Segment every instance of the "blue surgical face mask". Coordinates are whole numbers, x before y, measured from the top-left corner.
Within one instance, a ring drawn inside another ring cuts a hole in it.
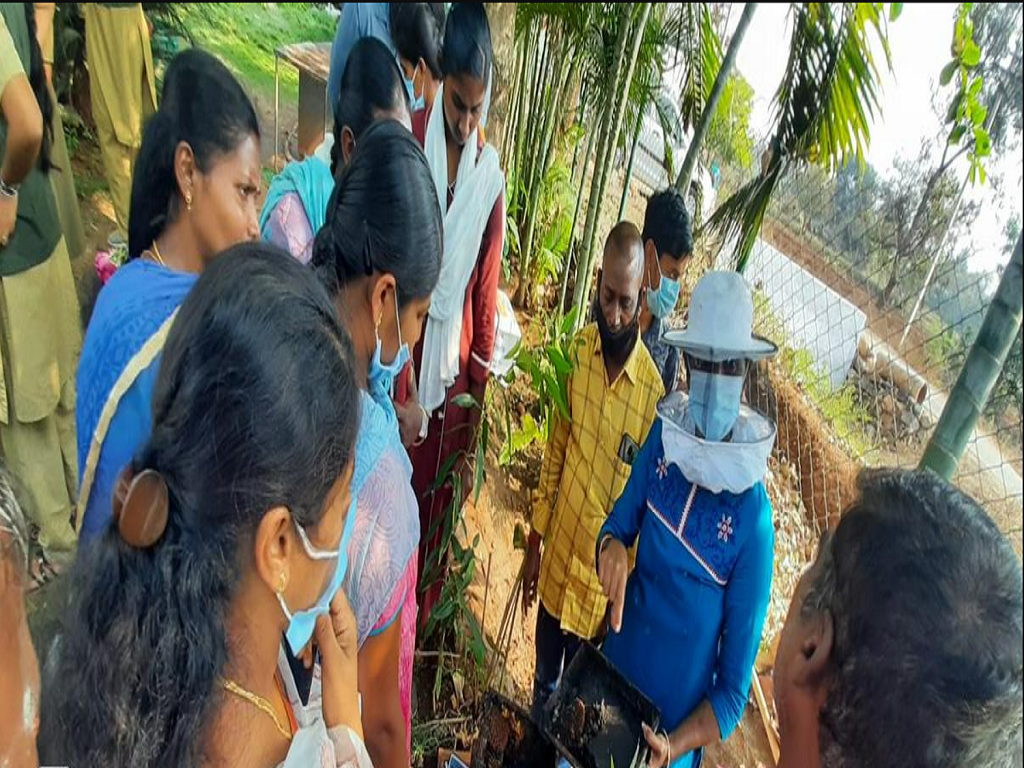
[[[347,568],[347,548],[350,541],[356,515],[356,496],[353,495],[338,550],[331,551],[319,550],[312,545],[304,529],[297,522],[295,525],[307,556],[314,560],[337,560],[336,568],[326,589],[313,607],[293,613],[289,610],[280,592],[276,593],[281,608],[289,622],[285,637],[293,656],[298,656],[310,641],[313,635],[316,621],[319,616],[329,613],[331,603],[343,582]]]
[[[742,395],[744,377],[711,373],[690,369],[689,401],[691,411],[696,427],[707,441],[720,442],[730,433],[738,417]]]
[[[415,89],[414,78],[407,78],[401,64],[401,60],[398,63],[407,92],[409,100],[411,113],[415,113],[425,108],[425,95],[421,93],[418,98],[415,93]]]
[[[383,363],[381,359],[382,345],[378,330],[375,328],[376,344],[375,349],[369,364],[367,375],[368,391],[371,396],[378,404],[386,407],[390,405],[394,380],[410,360],[410,351],[408,345],[402,341],[400,316],[396,288],[395,295],[396,326],[398,335],[399,349],[393,361],[387,364]]]
[[[659,319],[664,319],[670,316],[676,305],[680,292],[680,284],[678,280],[673,280],[664,275],[661,271],[659,259],[658,268],[661,278],[658,290],[649,286],[646,293],[648,306],[653,316]]]

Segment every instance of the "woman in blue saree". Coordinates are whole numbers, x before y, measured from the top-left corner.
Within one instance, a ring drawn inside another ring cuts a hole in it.
[[[261,177],[259,128],[252,104],[230,72],[215,57],[194,49],[179,54],[168,68],[161,106],[147,125],[134,173],[129,224],[129,260],[100,292],[86,335],[78,371],[77,427],[80,480],[77,520],[83,542],[103,531],[111,517],[111,495],[119,474],[150,434],[152,393],[161,350],[177,310],[209,260],[232,244],[259,237],[256,202]]]

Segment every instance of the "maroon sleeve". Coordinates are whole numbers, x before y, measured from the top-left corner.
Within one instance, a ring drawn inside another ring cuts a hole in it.
[[[479,385],[487,382],[496,333],[496,307],[505,229],[504,197],[499,196],[489,219],[481,242],[480,271],[473,293],[473,334],[468,367],[471,381]]]

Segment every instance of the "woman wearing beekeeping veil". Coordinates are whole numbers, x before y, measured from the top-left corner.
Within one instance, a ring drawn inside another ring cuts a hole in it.
[[[737,272],[710,272],[699,281],[692,296],[687,329],[668,332],[665,340],[681,349],[690,393],[674,392],[658,405],[658,417],[634,463],[631,477],[597,538],[599,577],[612,606],[611,629],[603,649],[610,660],[660,707],[664,732],[644,731],[651,750],[650,767],[692,768],[700,765],[703,746],[728,737],[740,720],[749,692],[752,671],[767,610],[772,574],[774,536],[771,505],[762,482],[777,431],[770,421],[741,402],[745,376],[753,363],[776,354],[776,345],[752,335],[753,304],[748,286]],[[639,539],[635,571],[629,574],[627,550]]]

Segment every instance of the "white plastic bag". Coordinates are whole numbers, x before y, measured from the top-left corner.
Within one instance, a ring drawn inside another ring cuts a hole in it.
[[[512,303],[504,291],[499,290],[497,294],[496,311],[496,334],[490,370],[493,375],[503,382],[505,377],[515,364],[515,358],[512,354],[522,338],[522,334],[514,313]]]

